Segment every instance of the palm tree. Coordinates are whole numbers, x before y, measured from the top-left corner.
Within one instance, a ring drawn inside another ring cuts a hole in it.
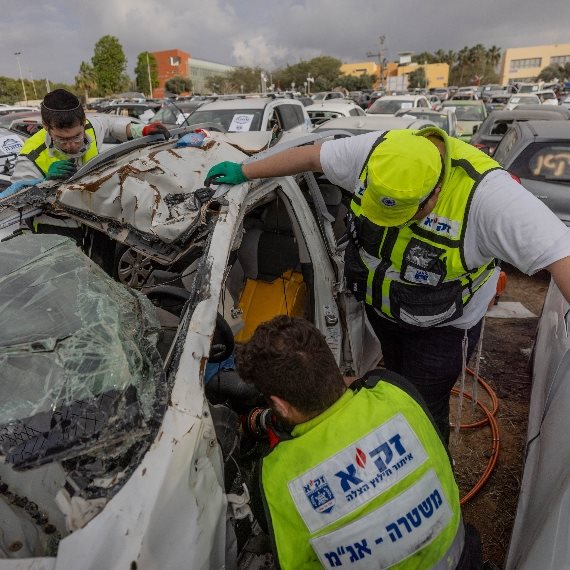
[[[437,63],[442,63],[446,62],[446,53],[443,49],[438,49],[438,50],[434,52],[434,55]]]
[[[463,78],[465,67],[469,60],[469,54],[470,50],[466,45],[458,52],[457,57],[458,63],[460,70],[459,85],[463,85]]]
[[[75,78],[75,82],[76,88],[83,91],[85,99],[85,104],[87,104],[89,91],[94,90],[97,86],[97,82],[95,73],[93,67],[88,63],[83,61],[80,66],[79,73]]]
[[[452,50],[448,50],[446,54],[445,59],[444,61],[452,68],[455,63],[457,60],[457,53]]]
[[[487,60],[494,70],[497,65],[500,61],[502,56],[502,52],[500,47],[494,45],[488,49],[486,54]]]

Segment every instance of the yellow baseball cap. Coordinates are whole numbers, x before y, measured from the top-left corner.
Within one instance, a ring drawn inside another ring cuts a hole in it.
[[[431,141],[410,131],[392,131],[386,140],[379,144],[370,157],[367,164],[366,188],[361,201],[361,214],[376,225],[388,227],[401,225],[407,222],[416,214],[419,205],[434,189],[440,177],[442,166],[442,160],[438,149]]]

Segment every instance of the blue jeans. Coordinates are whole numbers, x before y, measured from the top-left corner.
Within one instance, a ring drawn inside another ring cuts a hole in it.
[[[414,385],[423,397],[443,438],[444,442],[448,443],[450,434],[449,417],[449,407],[450,393],[461,372],[463,364],[462,351],[462,342],[466,331],[451,326],[435,327],[426,329],[405,327],[379,316],[375,310],[366,304],[367,317],[381,344],[385,367],[402,375]],[[468,341],[467,362],[476,347],[480,335],[482,320],[467,331]]]

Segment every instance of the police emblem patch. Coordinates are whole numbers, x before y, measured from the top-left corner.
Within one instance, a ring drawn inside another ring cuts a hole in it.
[[[314,510],[319,513],[330,513],[333,509],[336,502],[335,497],[324,475],[317,478],[312,479],[303,487],[306,496]]]
[[[388,197],[383,197],[381,200],[382,204],[388,207],[392,207],[396,205],[396,201],[392,198]]]

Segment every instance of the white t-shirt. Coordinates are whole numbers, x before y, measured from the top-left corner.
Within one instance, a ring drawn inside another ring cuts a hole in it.
[[[543,203],[518,183],[505,171],[498,170],[490,173],[479,183],[471,204],[464,246],[466,264],[472,268],[479,267],[494,257],[509,263],[525,273],[531,275],[558,260],[570,255],[570,229]],[[373,132],[356,136],[327,141],[321,145],[320,159],[323,171],[330,182],[352,192],[358,187],[359,176],[372,145],[382,133]],[[463,329],[473,327],[484,315],[488,305],[495,293],[499,269],[475,294],[464,310],[462,317],[441,326],[452,326]]]

